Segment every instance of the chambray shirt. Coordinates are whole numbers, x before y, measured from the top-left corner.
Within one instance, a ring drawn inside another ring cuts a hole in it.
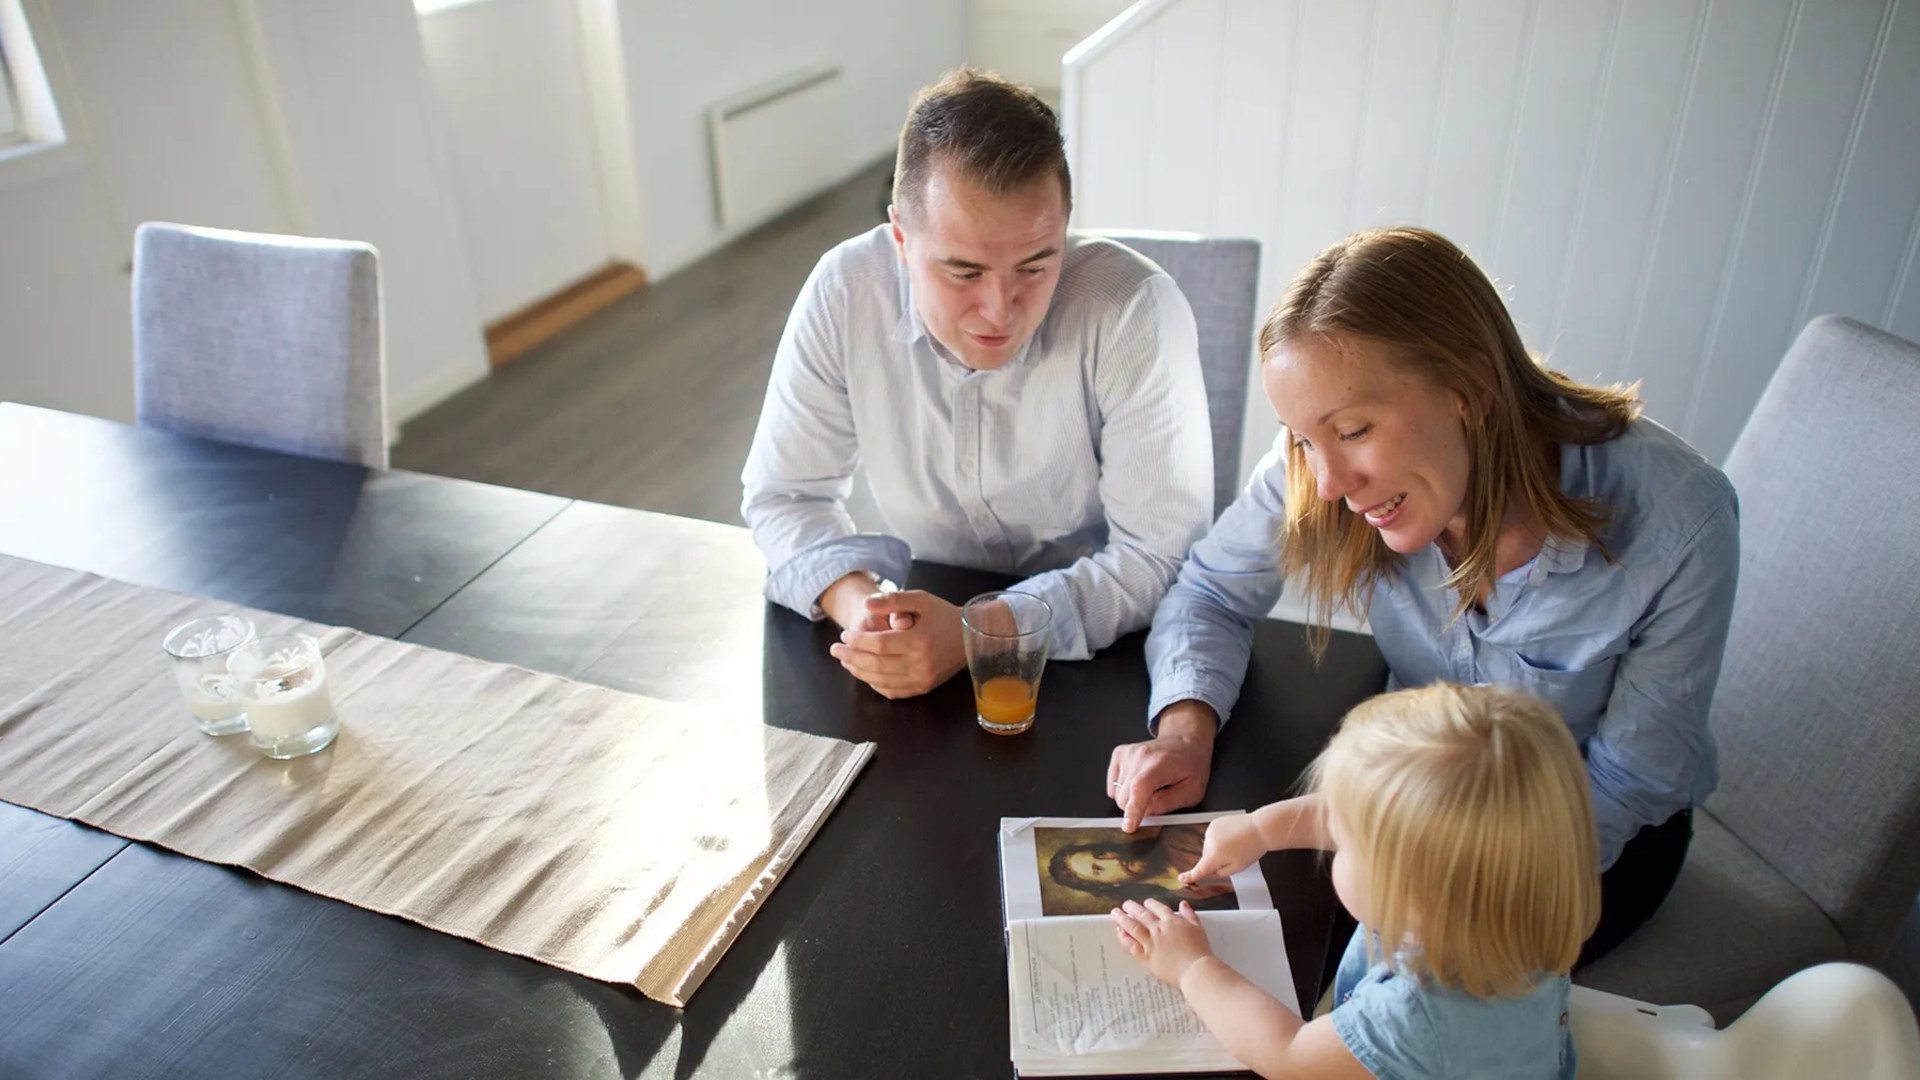
[[[1484,999],[1413,976],[1383,958],[1370,964],[1366,943],[1369,932],[1363,925],[1355,930],[1337,969],[1331,1022],[1346,1047],[1377,1080],[1574,1080],[1578,1064],[1569,1024],[1570,979],[1564,974],[1543,975],[1528,994]]]
[[[1610,866],[1633,834],[1705,799],[1717,782],[1716,747],[1706,722],[1727,636],[1738,570],[1738,521],[1734,490],[1724,475],[1668,430],[1642,418],[1612,442],[1561,448],[1561,489],[1569,495],[1599,501],[1614,515],[1602,537],[1614,560],[1587,545],[1551,540],[1534,559],[1500,577],[1485,607],[1453,619],[1458,594],[1443,585],[1450,571],[1437,546],[1429,544],[1374,586],[1367,616],[1390,672],[1389,689],[1440,682],[1505,684],[1532,692],[1554,703],[1584,752],[1591,783],[1603,868]],[[1146,651],[1153,682],[1149,718],[1180,700],[1198,699],[1228,717],[1246,670],[1255,620],[1269,613],[1282,589],[1275,541],[1284,524],[1284,430],[1242,494],[1193,551],[1156,615]]]
[[[1031,576],[1017,586],[1051,605],[1053,657],[1080,660],[1148,622],[1190,547],[1211,519],[1212,449],[1193,315],[1172,279],[1144,257],[1111,241],[1069,235],[1050,309],[1024,349],[1003,369],[976,372],[959,363],[928,332],[912,302],[906,268],[885,225],[840,244],[821,259],[799,295],[779,345],[760,421],[743,474],[743,514],[771,569],[766,588],[770,600],[816,619],[818,595],[840,576],[862,569],[904,583],[912,558]],[[855,469],[862,464],[889,535],[858,535],[845,507]]]

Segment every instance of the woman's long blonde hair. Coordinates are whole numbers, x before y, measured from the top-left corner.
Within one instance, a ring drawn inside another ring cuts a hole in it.
[[[1436,685],[1377,696],[1353,709],[1308,773],[1310,785],[1325,794],[1327,811],[1338,818],[1367,892],[1369,927],[1384,952],[1402,950],[1399,962],[1418,975],[1483,998],[1528,992],[1542,974],[1569,972],[1598,919],[1600,902],[1597,840],[1588,777],[1577,746],[1554,706],[1529,694],[1503,687]]]
[[[1358,339],[1383,346],[1393,362],[1410,366],[1465,401],[1471,464],[1467,498],[1467,542],[1446,584],[1458,592],[1455,618],[1496,581],[1495,549],[1510,497],[1522,498],[1549,537],[1585,541],[1606,554],[1601,535],[1608,519],[1607,507],[1563,495],[1558,484],[1558,447],[1562,444],[1594,444],[1614,439],[1641,411],[1635,386],[1590,386],[1544,367],[1527,351],[1494,285],[1463,251],[1438,234],[1411,226],[1361,231],[1321,251],[1294,279],[1261,327],[1258,346],[1264,363],[1284,343],[1313,337]],[[1324,650],[1332,614],[1342,606],[1363,617],[1372,586],[1404,561],[1342,501],[1322,501],[1302,449],[1290,443],[1287,453],[1286,520],[1282,542],[1282,570],[1302,582],[1315,627],[1312,637],[1316,655]]]

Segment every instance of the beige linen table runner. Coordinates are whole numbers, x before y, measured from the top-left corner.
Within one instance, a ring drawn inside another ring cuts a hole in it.
[[[342,728],[334,746],[309,758],[283,763],[264,759],[240,736],[212,739],[194,730],[159,643],[168,628],[233,606],[0,556],[0,799],[223,864],[609,982],[631,984],[655,1000],[683,1006],[851,784],[873,749],[483,661],[262,612],[250,612],[262,634],[294,629],[320,639]]]

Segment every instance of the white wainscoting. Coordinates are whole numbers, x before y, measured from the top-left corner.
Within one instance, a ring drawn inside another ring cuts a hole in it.
[[[1585,379],[1642,379],[1652,415],[1722,460],[1795,332],[1812,314],[1840,312],[1915,340],[1920,333],[1920,0],[1144,0],[1123,19],[1067,55],[1062,102],[1076,184],[1076,224],[1088,227],[1138,227],[1255,236],[1264,242],[1261,303],[1271,304],[1295,270],[1323,246],[1364,225],[1417,223],[1450,235],[1501,282],[1524,334],[1556,367]],[[1277,428],[1256,383],[1251,394],[1243,471],[1267,448]]]

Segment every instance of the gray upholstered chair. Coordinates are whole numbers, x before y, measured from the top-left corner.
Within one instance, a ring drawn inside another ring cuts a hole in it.
[[[377,252],[367,244],[217,230],[148,222],[136,230],[133,287],[136,418],[144,426],[303,455],[385,468],[388,462],[381,300]]]
[[[1739,590],[1711,719],[1722,762],[1718,789],[1696,813],[1693,845],[1674,891],[1654,917],[1613,953],[1575,975],[1578,983],[1643,1001],[1698,1004],[1727,1024],[1766,990],[1798,970],[1829,960],[1878,961],[1920,887],[1920,535],[1920,346],[1831,315],[1812,321],[1793,344],[1729,456],[1726,469],[1740,496],[1742,549]]]
[[[1215,517],[1233,501],[1243,485],[1240,462],[1248,382],[1252,368],[1254,322],[1260,251],[1257,239],[1207,237],[1188,233],[1101,230],[1097,234],[1121,242],[1156,263],[1171,276],[1188,300],[1196,320],[1203,376],[1208,400],[1214,451]]]

